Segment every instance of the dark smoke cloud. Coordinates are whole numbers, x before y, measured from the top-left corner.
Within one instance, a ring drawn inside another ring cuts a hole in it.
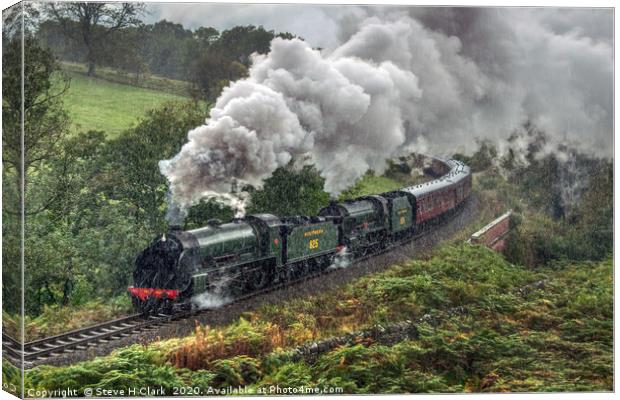
[[[187,143],[176,157],[161,163],[161,170],[169,179],[174,200],[185,207],[208,194],[228,193],[232,180],[258,185],[278,167],[302,158],[315,164],[326,180],[326,190],[335,196],[371,168],[382,172],[387,158],[413,151],[439,154],[474,150],[477,138],[490,139],[499,144],[528,122],[545,132],[549,138],[545,151],[552,152],[557,146],[569,144],[583,151],[611,157],[612,125],[612,12],[608,10],[413,8],[407,9],[354,7],[339,16],[341,45],[319,52],[303,41],[274,39],[270,55],[255,57],[249,78],[231,84],[217,101],[206,124],[189,132]]]

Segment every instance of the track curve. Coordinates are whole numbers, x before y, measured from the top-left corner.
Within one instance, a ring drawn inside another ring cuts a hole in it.
[[[171,316],[159,316],[146,320],[136,314],[55,336],[26,343],[24,347],[24,368],[31,368],[37,365],[66,365],[108,354],[115,349],[137,343],[145,344],[162,339],[185,336],[192,333],[197,322],[214,326],[225,324],[235,320],[244,312],[253,310],[266,303],[277,303],[334,289],[370,273],[380,272],[397,262],[406,260],[450,237],[458,232],[474,219],[477,214],[478,202],[476,197],[472,196],[462,211],[456,214],[449,221],[406,241],[387,249],[382,253],[356,260],[346,269],[333,269],[288,283],[238,298],[218,308],[205,309]],[[21,362],[21,353],[19,342],[3,334],[3,348],[6,358],[13,362]],[[132,318],[139,318],[139,322],[133,327],[128,326],[121,330],[105,332],[124,320],[130,324]],[[68,344],[58,343],[59,339]],[[39,350],[33,349],[33,343]],[[325,279],[325,275],[329,275],[329,279]]]

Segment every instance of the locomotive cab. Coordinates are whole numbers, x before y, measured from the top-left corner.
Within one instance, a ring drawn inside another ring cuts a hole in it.
[[[333,217],[335,221],[341,225],[340,233],[342,245],[346,247],[356,254],[364,254],[383,245],[385,241],[388,212],[387,214],[387,200],[379,196],[365,196],[354,200],[350,200],[338,203],[333,203],[319,211],[319,216],[326,217]]]

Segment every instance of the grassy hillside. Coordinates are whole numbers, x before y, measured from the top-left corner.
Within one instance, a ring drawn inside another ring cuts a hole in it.
[[[156,108],[169,101],[187,101],[188,98],[164,92],[117,83],[98,78],[90,78],[78,73],[68,72],[69,77],[71,78],[70,87],[63,99],[72,121],[73,129],[82,131],[93,130],[101,130],[110,135],[116,135],[131,126],[150,109]]]
[[[26,373],[27,387],[53,389],[67,387],[96,387],[118,389],[155,383],[169,389],[182,386],[225,388],[229,386],[248,385],[253,392],[269,385],[339,387],[346,393],[548,391],[612,390],[613,378],[613,286],[611,261],[576,263],[534,270],[509,263],[486,248],[461,244],[445,246],[430,258],[397,265],[385,272],[365,277],[339,290],[278,305],[266,305],[229,326],[218,328],[198,327],[194,336],[122,349],[107,357],[69,367],[38,367]],[[321,351],[312,359],[299,358],[292,349],[305,343],[404,320],[415,322],[415,337],[385,344],[368,339]],[[5,378],[11,380],[11,368],[5,366]]]

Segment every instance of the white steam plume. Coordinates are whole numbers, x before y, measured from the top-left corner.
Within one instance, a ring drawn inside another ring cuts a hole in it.
[[[191,131],[183,148],[173,159],[160,162],[160,168],[169,180],[173,200],[184,206],[193,204],[208,193],[228,193],[234,180],[259,186],[276,168],[301,159],[314,164],[326,180],[325,190],[336,196],[370,168],[380,173],[385,169],[385,159],[413,150],[435,154],[476,149],[476,138],[498,140],[507,138],[528,120],[550,136],[549,150],[561,143],[578,143],[582,150],[610,157],[612,133],[612,45],[605,28],[610,13],[590,11],[580,14],[531,10],[443,9],[415,9],[404,11],[358,11],[343,19],[343,44],[322,53],[300,40],[274,39],[269,55],[254,57],[248,78],[233,83],[222,92],[205,124]],[[581,18],[586,22],[569,27]]]
[[[214,309],[219,308],[223,306],[232,302],[232,299],[218,294],[207,291],[199,294],[191,298],[191,302],[199,309]]]
[[[194,306],[199,309],[212,309],[219,308],[227,304],[231,303],[233,299],[224,293],[230,282],[230,278],[225,278],[213,283],[212,288],[209,290],[196,295],[191,298],[191,301]]]
[[[351,260],[352,254],[349,252],[347,247],[342,248],[333,258],[333,262],[327,269],[343,269],[348,268],[351,264]]]
[[[276,38],[272,43],[271,51],[268,56],[255,57],[249,78],[235,82],[225,89],[213,108],[206,124],[191,131],[188,136],[189,141],[175,158],[160,163],[161,170],[168,177],[175,200],[183,204],[192,204],[205,195],[205,191],[228,192],[232,178],[258,186],[278,167],[286,165],[296,156],[311,154],[309,161],[315,164],[326,180],[326,190],[335,196],[371,168],[381,171],[385,166],[385,159],[394,153],[406,141],[401,108],[421,97],[415,74],[398,68],[391,62],[371,63],[352,57],[326,58],[299,39],[287,40]]]

